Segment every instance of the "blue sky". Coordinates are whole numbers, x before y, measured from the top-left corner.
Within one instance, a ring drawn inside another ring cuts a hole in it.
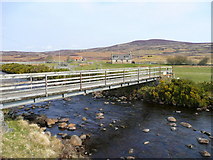
[[[166,2],[132,2],[134,3],[126,2],[68,2],[2,2],[2,50],[36,51],[43,51],[63,49],[81,49],[108,46],[121,43],[128,42],[135,40],[158,39],[164,39],[193,42],[211,42],[211,6],[210,2],[174,2],[170,3]]]

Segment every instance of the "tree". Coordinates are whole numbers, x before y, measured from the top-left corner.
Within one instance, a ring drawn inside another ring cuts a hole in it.
[[[205,57],[199,61],[198,65],[206,65],[209,59],[208,57]]]
[[[46,62],[49,63],[53,62],[53,57],[50,55],[49,54],[46,58]]]

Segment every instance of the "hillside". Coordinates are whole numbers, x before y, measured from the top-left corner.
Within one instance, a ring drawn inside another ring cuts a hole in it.
[[[8,51],[4,51],[2,59],[4,61],[45,61],[45,59],[48,55],[52,55],[57,62],[59,53],[59,51],[61,56],[61,60],[66,60],[68,56],[81,56],[89,60],[109,60],[112,53],[113,54],[120,54],[131,53],[136,61],[164,61],[168,56],[181,55],[187,56],[191,59],[197,61],[206,56],[210,58],[211,50],[211,43],[195,43],[175,41],[159,39],[152,39],[148,40],[140,40],[134,41],[127,43],[119,44],[107,47],[94,48],[81,50],[62,50],[58,51],[38,52],[28,52]]]

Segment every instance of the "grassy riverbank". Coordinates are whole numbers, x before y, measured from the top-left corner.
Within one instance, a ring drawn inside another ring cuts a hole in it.
[[[60,140],[54,137],[48,135],[44,133],[42,129],[37,126],[39,125],[33,124],[29,124],[27,121],[23,120],[5,120],[8,125],[12,130],[13,131],[3,134],[2,145],[2,157],[5,158],[58,158],[61,153],[62,149],[62,144]]]

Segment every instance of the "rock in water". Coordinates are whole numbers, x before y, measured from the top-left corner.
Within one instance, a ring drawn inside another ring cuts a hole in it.
[[[208,144],[209,142],[209,140],[204,138],[197,138],[197,141],[201,144]]]
[[[205,151],[201,151],[200,154],[204,157],[211,157],[211,154],[209,152]]]
[[[178,129],[175,127],[171,127],[172,132],[173,131],[176,131]]]
[[[185,127],[190,128],[192,127],[192,125],[188,123],[184,122],[181,122],[180,124]]]
[[[194,146],[191,144],[185,145],[189,148],[192,149]]]
[[[135,150],[131,148],[129,151],[129,154],[132,154],[134,151]]]
[[[67,129],[71,131],[76,130],[76,124],[70,123],[72,124],[68,124],[67,127]]]
[[[72,137],[71,135],[70,143],[74,146],[81,146],[82,145],[82,141],[77,135],[73,135]]]
[[[57,121],[59,122],[68,122],[69,120],[69,118],[62,118]]]
[[[89,108],[87,107],[85,107],[84,110],[89,110]]]
[[[82,118],[83,121],[87,121],[87,118],[85,117]]]
[[[128,157],[125,158],[129,160],[135,159],[136,158],[132,156],[128,156]]]
[[[57,121],[58,123],[58,119],[48,118],[47,117],[46,122],[48,127],[52,127],[52,125],[54,125]]]
[[[104,114],[102,113],[97,113],[96,115],[96,119],[104,119]]]
[[[59,123],[58,126],[58,128],[62,129],[66,129],[67,128],[67,124],[65,123]]]
[[[145,144],[145,145],[150,143],[151,142],[147,141],[143,143]]]
[[[168,117],[167,120],[171,122],[176,122],[176,119],[173,117]]]
[[[151,129],[143,129],[143,132],[148,133],[150,130]]]
[[[168,124],[172,127],[176,127],[178,125],[175,123],[170,123]]]

